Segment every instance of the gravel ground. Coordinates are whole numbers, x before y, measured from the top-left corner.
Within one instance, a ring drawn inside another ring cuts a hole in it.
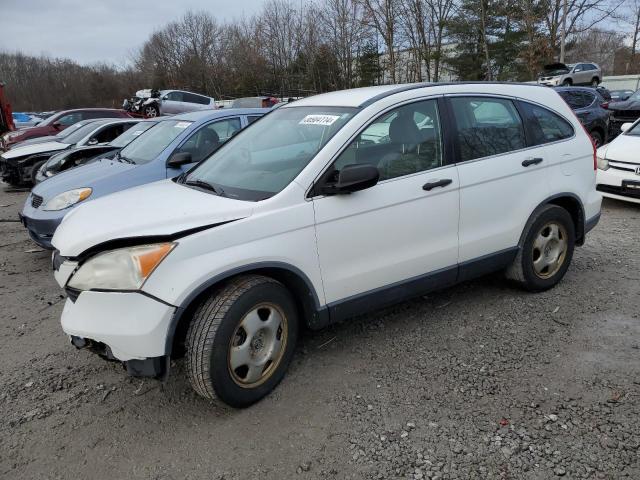
[[[14,221],[27,193],[0,189],[0,479],[64,479],[282,479],[286,478],[461,479],[640,478],[640,206],[604,201],[602,221],[575,255],[573,264],[563,282],[552,291],[531,295],[514,289],[498,275],[467,283],[320,331],[303,333],[290,373],[272,395],[251,408],[239,411],[219,407],[193,394],[187,382],[182,361],[177,362],[167,383],[128,378],[119,365],[102,361],[90,353],[73,349],[58,325],[64,299],[50,272],[48,253],[34,248],[20,224]]]

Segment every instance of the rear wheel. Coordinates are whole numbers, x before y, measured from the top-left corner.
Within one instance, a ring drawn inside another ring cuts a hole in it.
[[[575,228],[570,214],[564,209],[555,205],[547,205],[540,210],[528,224],[524,241],[516,258],[506,272],[507,277],[513,280],[523,288],[530,291],[542,291],[553,287],[563,278],[571,262],[575,243]]]
[[[597,77],[594,77],[591,82],[591,86],[595,88],[596,87],[599,85],[599,81]]]
[[[248,275],[235,278],[203,302],[195,313],[186,336],[187,358],[187,372],[192,386],[197,393],[207,398],[218,399],[231,406],[239,408],[249,406],[264,397],[281,381],[293,356],[298,330],[297,312],[292,296],[282,284],[270,278],[257,275]]]

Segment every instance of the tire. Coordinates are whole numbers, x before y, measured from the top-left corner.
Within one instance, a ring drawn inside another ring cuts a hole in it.
[[[530,220],[525,228],[525,238],[517,255],[513,262],[506,271],[506,276],[525,290],[536,292],[547,290],[555,286],[564,276],[570,265],[575,245],[575,226],[569,213],[561,207],[554,205],[545,205]],[[553,229],[549,230],[550,226],[556,226],[558,241],[554,241]],[[547,262],[551,262],[546,267],[542,268]]]
[[[160,114],[158,107],[155,105],[146,105],[143,110],[143,114],[145,118],[154,118],[159,116]]]
[[[283,378],[294,353],[298,330],[298,312],[290,292],[280,283],[268,277],[257,275],[238,276],[216,291],[197,308],[186,335],[186,362],[188,377],[193,389],[203,397],[221,401],[233,407],[244,408],[260,400],[273,390]]]
[[[562,86],[568,87],[566,86],[572,86],[572,81],[569,79],[567,79],[563,81]]]
[[[591,82],[591,86],[594,88],[595,88],[599,85],[599,81],[597,77],[594,77]]]
[[[602,134],[598,131],[595,130],[590,132],[590,135],[594,142],[596,147],[597,148],[603,145],[604,142]]]
[[[36,185],[37,184],[36,180],[36,176],[39,170],[45,162],[46,161],[42,161],[35,164],[32,169],[30,175],[32,185]]]

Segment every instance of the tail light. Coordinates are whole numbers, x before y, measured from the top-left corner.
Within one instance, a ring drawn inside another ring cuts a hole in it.
[[[604,109],[608,109],[610,102],[608,101],[601,103],[600,106]]]
[[[597,149],[594,141],[590,134],[586,129],[580,119],[562,96],[559,95],[560,97],[571,111],[576,119],[580,124],[583,130],[589,139],[591,143],[593,151],[593,166],[594,172],[597,172]]]

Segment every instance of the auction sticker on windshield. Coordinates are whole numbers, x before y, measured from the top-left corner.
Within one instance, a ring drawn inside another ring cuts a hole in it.
[[[333,124],[337,120],[341,117],[340,116],[332,115],[323,115],[314,114],[310,115],[307,115],[298,123],[304,125],[314,125],[329,126]]]

